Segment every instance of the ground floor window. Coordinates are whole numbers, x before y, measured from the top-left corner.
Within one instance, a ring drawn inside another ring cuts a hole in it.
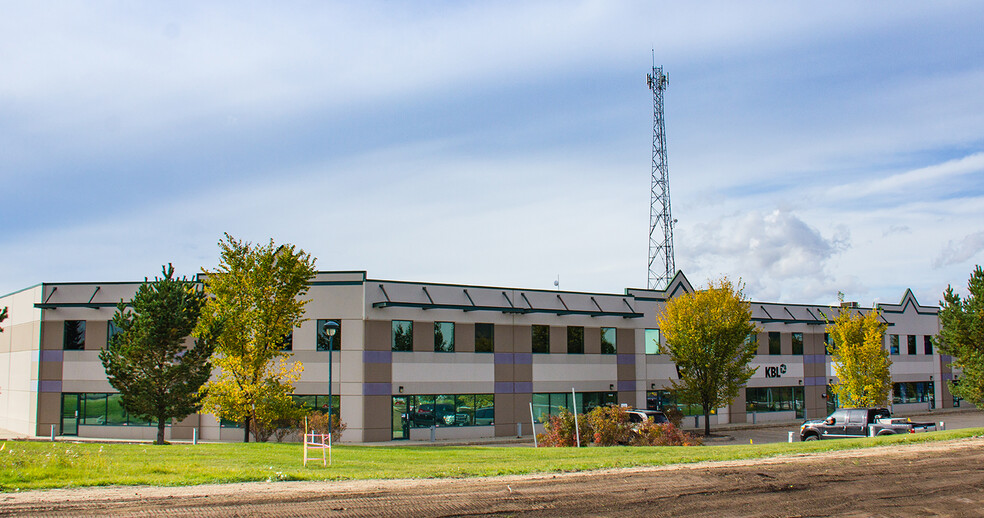
[[[291,395],[294,403],[312,410],[318,410],[324,413],[328,412],[328,395]],[[340,396],[336,394],[331,396],[332,403],[331,408],[333,415],[340,416]]]
[[[567,392],[565,393],[536,393],[532,394],[533,413],[537,422],[542,422],[546,420],[547,416],[559,414],[562,408],[577,413],[588,413],[596,407],[612,404],[617,404],[617,392],[583,392],[574,394]]]
[[[934,382],[905,382],[893,384],[893,404],[918,403],[924,403],[934,401]]]
[[[804,388],[800,386],[790,386],[786,387],[746,387],[746,412],[767,412],[794,411],[797,418],[804,417],[805,400],[804,395]]]
[[[392,396],[393,428],[394,438],[408,438],[410,428],[477,426],[489,426],[494,424],[494,394],[444,394],[442,395],[422,395]]]
[[[685,416],[703,415],[703,410],[700,404],[687,404],[679,403],[672,391],[668,390],[656,390],[654,391],[647,391],[647,409],[651,410],[664,411],[668,408],[675,407]],[[712,409],[710,414],[714,414],[716,410]]]
[[[75,425],[118,426],[156,426],[156,421],[141,419],[129,414],[122,406],[120,393],[79,393],[79,394],[62,394],[63,408],[63,422],[66,418],[75,420]]]

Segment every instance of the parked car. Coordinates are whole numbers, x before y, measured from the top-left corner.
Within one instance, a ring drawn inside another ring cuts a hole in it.
[[[455,410],[453,405],[445,404],[428,404],[420,404],[410,415],[410,420],[413,426],[422,427],[428,427],[435,424],[443,426],[454,425],[456,418]]]
[[[826,439],[890,435],[904,433],[913,433],[929,431],[936,429],[935,423],[917,423],[905,418],[893,418],[889,410],[884,408],[861,408],[859,409],[837,409],[825,419],[819,420],[808,420],[801,425],[800,434],[801,441],[808,441]]]
[[[632,409],[627,411],[629,417],[630,423],[633,423],[633,428],[636,428],[640,424],[648,419],[652,419],[657,424],[669,423],[670,421],[663,412],[651,410]]]
[[[483,407],[476,410],[475,415],[475,425],[481,426],[494,425],[494,407]]]

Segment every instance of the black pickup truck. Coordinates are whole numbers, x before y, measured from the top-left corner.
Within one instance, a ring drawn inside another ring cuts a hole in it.
[[[825,419],[819,420],[808,420],[801,425],[800,434],[801,441],[841,438],[850,438],[922,432],[936,430],[935,423],[916,423],[904,418],[892,418],[889,410],[882,408],[863,408],[859,409],[838,409]]]

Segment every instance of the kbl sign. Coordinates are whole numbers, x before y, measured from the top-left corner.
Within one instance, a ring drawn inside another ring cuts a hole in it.
[[[787,369],[786,364],[781,364],[778,366],[764,366],[765,374],[765,378],[779,378],[786,373]]]

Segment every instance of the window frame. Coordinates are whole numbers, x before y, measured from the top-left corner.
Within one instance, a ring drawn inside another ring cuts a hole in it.
[[[613,327],[600,327],[600,334],[601,354],[613,355],[617,353],[617,328]],[[606,338],[606,334],[610,335],[610,340]]]
[[[567,354],[584,354],[584,326],[567,326]]]
[[[475,353],[494,353],[495,349],[495,327],[494,323],[475,323]],[[483,344],[480,350],[480,343]],[[487,330],[487,332],[481,331],[479,330]]]
[[[394,352],[413,352],[414,348],[413,331],[413,320],[391,320],[391,350]],[[399,338],[402,339],[398,341],[398,327],[400,330]],[[398,343],[406,340],[409,343]]]
[[[551,330],[549,325],[533,324],[531,326],[531,352],[534,354],[550,354],[550,344]],[[545,330],[545,336],[541,333],[540,340],[538,340],[538,328],[543,333]],[[538,350],[538,342],[542,342],[539,348],[543,350]]]
[[[451,353],[455,352],[455,342],[454,340],[455,326],[454,322],[434,321],[434,352],[447,352]],[[450,331],[449,335],[446,335],[445,330],[449,330]],[[440,336],[442,343],[439,343],[438,338]]]

